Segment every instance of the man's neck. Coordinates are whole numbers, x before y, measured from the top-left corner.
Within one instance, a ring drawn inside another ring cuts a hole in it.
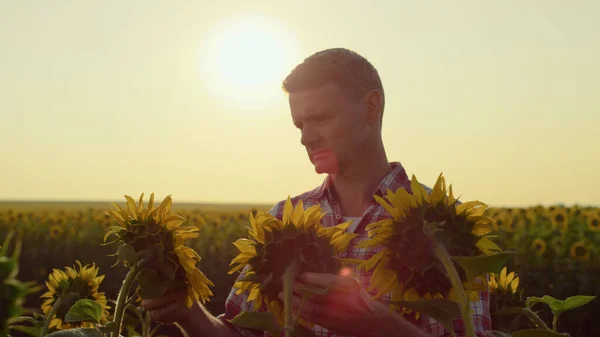
[[[336,175],[332,175],[332,181],[337,200],[339,201],[342,214],[345,216],[355,217],[362,216],[364,212],[369,206],[372,200],[374,192],[381,182],[384,177],[390,172],[391,167],[384,152],[377,155],[374,151],[369,158],[362,158],[351,167]]]

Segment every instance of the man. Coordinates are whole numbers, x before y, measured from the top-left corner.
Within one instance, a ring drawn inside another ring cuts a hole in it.
[[[294,205],[301,199],[306,207],[319,203],[327,213],[322,222],[327,228],[349,220],[354,220],[350,229],[359,235],[354,244],[367,238],[365,225],[388,217],[384,209],[374,201],[373,194],[384,195],[388,189],[406,188],[410,192],[410,180],[400,163],[388,161],[382,139],[382,119],[385,102],[383,86],[376,70],[364,57],[346,49],[337,48],[321,51],[307,58],[292,71],[283,83],[283,89],[288,93],[292,120],[301,133],[301,140],[317,173],[326,173],[327,177],[322,186],[291,199]],[[370,273],[359,272],[357,276],[362,288],[354,294],[336,293],[314,297],[303,305],[302,317],[316,324],[314,331],[318,337],[351,336],[377,337],[390,336],[451,336],[440,323],[422,316],[419,321],[412,321],[388,310],[383,303],[371,299],[363,289],[367,289]],[[177,322],[192,336],[263,336],[257,332],[232,327],[226,320],[245,310],[252,310],[246,294],[236,295],[233,289],[226,302],[226,313],[215,318],[199,304],[188,310],[183,304],[184,293],[167,295],[160,299],[143,302],[155,320]],[[487,293],[482,293],[480,302],[472,303],[475,325],[478,336],[485,336],[484,330],[490,330],[489,303]],[[298,282],[322,287],[357,282],[347,275],[306,274],[301,276]],[[344,256],[362,259],[372,256],[374,251],[350,247]],[[270,213],[281,219],[284,201],[280,201],[271,209]],[[458,336],[464,333],[462,321],[457,319],[454,326]],[[300,303],[296,297],[295,307]]]

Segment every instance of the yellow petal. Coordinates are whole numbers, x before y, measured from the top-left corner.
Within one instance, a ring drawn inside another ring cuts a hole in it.
[[[299,200],[299,201],[295,208],[293,212],[292,219],[292,220],[296,227],[301,228],[303,228],[304,209],[302,200]]]
[[[282,219],[283,223],[286,224],[290,223],[292,215],[293,209],[292,203],[290,197],[289,195],[284,205],[284,207]]]
[[[374,194],[374,198],[378,204],[380,204],[388,213],[391,217],[395,218],[399,218],[400,216],[400,210],[392,205],[391,205],[384,199]]]
[[[419,183],[415,175],[413,175],[411,181],[411,187],[413,194],[415,197],[417,202],[420,204],[427,202],[428,204],[430,197],[429,199],[429,195],[422,185]]]

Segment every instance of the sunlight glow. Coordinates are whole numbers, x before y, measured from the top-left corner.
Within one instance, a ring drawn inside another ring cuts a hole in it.
[[[284,26],[269,18],[254,16],[243,16],[221,23],[213,28],[201,53],[202,82],[209,93],[218,103],[235,109],[260,108],[273,104],[274,99],[282,99],[283,95],[280,89],[282,81],[295,64],[297,52],[293,37],[284,31]]]

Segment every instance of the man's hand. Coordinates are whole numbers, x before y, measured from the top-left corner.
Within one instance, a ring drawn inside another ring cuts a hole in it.
[[[297,313],[303,296],[297,291],[299,287],[306,285],[322,288],[331,288],[326,295],[312,295],[303,303],[300,316],[304,319],[340,334],[348,335],[369,336],[374,332],[372,323],[376,318],[377,313],[381,312],[381,303],[371,299],[369,294],[361,287],[357,280],[351,277],[332,274],[324,274],[306,273],[299,276],[299,280],[294,285],[294,293],[293,302],[294,312]],[[283,302],[283,293],[279,293],[279,297]]]
[[[183,323],[191,317],[194,310],[197,305],[196,302],[190,309],[185,305],[185,301],[187,294],[186,288],[185,289],[172,292],[168,292],[164,295],[160,297],[152,299],[146,299],[142,301],[142,306],[147,310],[152,320],[167,323]]]

